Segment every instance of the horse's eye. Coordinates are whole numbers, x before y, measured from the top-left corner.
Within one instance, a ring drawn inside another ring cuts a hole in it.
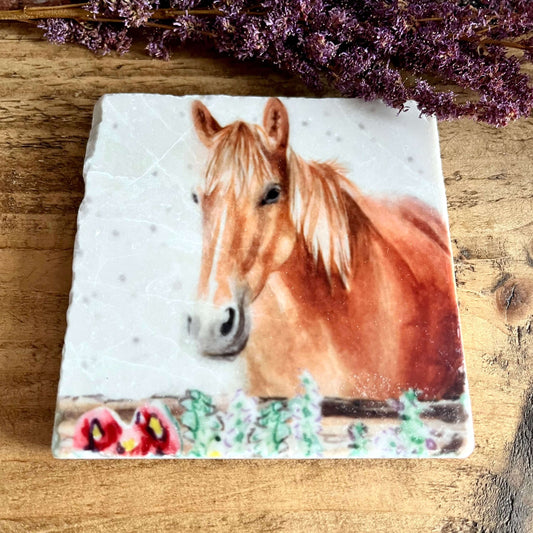
[[[268,190],[263,197],[261,201],[261,205],[264,205],[276,203],[279,199],[281,190],[279,186],[275,185]]]
[[[198,196],[197,194],[193,192],[192,195],[192,199],[194,202],[194,203],[198,204]]]

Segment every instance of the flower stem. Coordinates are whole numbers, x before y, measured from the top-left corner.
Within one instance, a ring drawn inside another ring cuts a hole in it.
[[[109,18],[103,19],[85,9],[86,3],[80,3],[76,4],[68,4],[61,6],[23,7],[23,9],[13,10],[0,10],[0,21],[23,21],[25,22],[53,18],[73,19],[78,20],[122,23],[124,19],[118,18]],[[153,20],[163,20],[185,15],[204,16],[225,16],[222,11],[215,9],[201,9],[181,10],[168,8],[155,10],[150,18]],[[249,12],[248,15],[260,15],[263,13],[255,12]]]
[[[479,41],[479,46],[490,45],[495,45],[502,46],[508,48],[518,49],[523,50],[533,50],[533,46],[524,44],[520,41],[495,40],[487,38],[488,39],[483,39]]]
[[[67,4],[60,6],[53,6],[25,7],[22,9],[12,9],[0,10],[0,20],[26,22],[45,19],[56,18],[94,21],[101,22],[125,22],[120,18],[116,18],[104,19],[100,18],[86,9],[87,3],[80,4]],[[226,14],[217,9],[187,9],[189,10],[167,8],[165,9],[157,9],[152,13],[151,20],[160,20],[171,19],[185,15],[192,15],[202,17],[220,17]],[[264,15],[264,13],[249,11],[247,15]]]
[[[125,22],[123,18],[115,17],[101,17],[85,9],[88,3],[73,3],[56,6],[43,6],[31,7],[27,6],[22,9],[14,10],[0,10],[0,21],[15,21],[32,23],[40,20],[57,18],[62,19],[71,19],[80,22],[100,22],[121,24]],[[170,8],[156,9],[145,25],[151,27],[170,29],[174,27],[170,21],[177,17],[186,15],[201,16],[225,16],[225,13],[217,9],[197,9],[183,10]],[[520,50],[532,50],[532,45],[522,44],[522,41],[498,40],[486,38],[479,41],[480,46],[489,45],[497,45]],[[442,21],[441,17],[416,18],[415,23],[433,22]],[[249,11],[245,13],[251,16],[260,16],[266,13]],[[481,35],[490,28],[481,28],[475,32]],[[168,20],[170,23],[158,23],[162,20]],[[463,40],[474,42],[472,37]]]
[[[14,10],[0,10],[0,21],[15,21],[31,23],[46,19],[71,19],[80,22],[100,22],[120,24],[124,23],[124,19],[118,17],[114,18],[102,17],[85,9],[87,3],[75,3],[56,6],[43,6],[31,7],[27,6],[22,9]],[[177,17],[186,15],[201,16],[225,16],[225,13],[217,9],[196,9],[184,10],[169,8],[163,8],[154,11],[144,26],[166,29],[173,29],[174,27],[170,21]],[[523,44],[523,40],[516,41],[485,38],[479,40],[479,45],[499,45],[507,48],[531,51],[533,47],[528,44]],[[415,23],[442,21],[441,17],[416,18]],[[253,16],[259,16],[265,13],[250,11],[246,14]],[[490,28],[482,28],[476,31],[479,35],[486,32]],[[166,20],[170,23],[160,23],[156,21]],[[474,42],[473,38],[466,38],[467,41]]]

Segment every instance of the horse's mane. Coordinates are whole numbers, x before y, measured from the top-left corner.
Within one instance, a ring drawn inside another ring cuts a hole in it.
[[[350,231],[346,200],[348,194],[344,169],[334,162],[306,162],[289,148],[288,155],[288,168],[290,185],[291,213],[294,224],[303,237],[308,250],[313,256],[316,263],[321,260],[329,278],[334,273],[338,274],[347,288],[352,268],[352,253],[350,239]]]
[[[317,264],[321,261],[329,278],[334,274],[338,274],[347,288],[352,269],[352,253],[350,241],[350,231],[346,200],[354,186],[344,176],[346,171],[334,162],[306,162],[288,147],[287,152],[287,166],[291,216],[296,229],[302,236],[307,249]],[[208,164],[206,174],[206,193],[211,194],[215,189],[224,195],[232,190],[237,197],[247,192],[251,177],[265,184],[272,180],[272,171],[268,153],[269,138],[262,128],[242,121],[238,121],[225,127],[215,135],[213,155]]]
[[[237,197],[247,191],[251,176],[262,182],[266,185],[271,177],[270,165],[267,154],[268,139],[262,128],[250,125],[245,122],[239,121],[224,127],[215,137],[215,149],[207,167],[206,176],[206,193],[209,194],[218,188],[223,195],[232,189]]]

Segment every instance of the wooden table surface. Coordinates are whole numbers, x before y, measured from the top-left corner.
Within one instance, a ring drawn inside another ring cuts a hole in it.
[[[439,125],[464,340],[473,408],[476,445],[474,453],[466,460],[186,461],[58,461],[51,458],[50,443],[68,299],[77,210],[83,194],[82,165],[93,105],[101,94],[112,92],[141,92],[174,94],[215,93],[291,96],[309,94],[301,83],[263,66],[212,57],[205,51],[180,52],[169,63],[148,59],[141,49],[123,57],[97,58],[78,46],[57,47],[41,41],[40,31],[21,25],[0,26],[0,328],[0,532],[103,531],[202,531],[493,532],[533,532],[533,179],[533,120],[521,121],[500,130],[464,120]]]

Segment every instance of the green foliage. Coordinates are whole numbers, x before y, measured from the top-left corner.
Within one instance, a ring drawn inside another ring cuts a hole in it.
[[[289,401],[289,408],[292,419],[292,431],[295,438],[295,442],[298,452],[304,456],[320,456],[323,450],[323,446],[319,437],[322,428],[321,423],[321,406],[322,398],[320,394],[316,383],[310,373],[306,371],[302,375],[300,379],[303,387],[303,394],[297,396]]]
[[[185,410],[180,419],[181,426],[187,428],[184,437],[193,444],[188,455],[196,457],[267,457],[288,454],[294,457],[318,457],[324,453],[324,441],[321,416],[322,399],[315,381],[306,371],[301,377],[302,390],[300,394],[286,402],[276,400],[266,403],[263,408],[258,409],[258,398],[249,397],[241,390],[236,393],[225,411],[218,410],[210,396],[198,390],[189,390],[181,403]],[[421,418],[425,404],[419,401],[415,390],[408,390],[397,400],[390,400],[398,409],[399,421],[381,428],[369,427],[361,421],[355,421],[347,427],[349,457],[420,457],[439,453],[436,434]]]
[[[290,417],[290,413],[280,401],[272,401],[264,408],[260,410],[252,440],[255,444],[255,451],[259,456],[266,457],[274,455],[286,448],[286,440],[291,434],[290,426],[287,422]]]
[[[351,442],[349,446],[351,450],[350,457],[358,457],[367,455],[369,442],[367,438],[368,430],[367,426],[360,422],[359,423],[355,423],[349,426],[348,432]]]
[[[185,436],[194,443],[190,454],[197,457],[205,457],[209,455],[210,449],[214,443],[220,442],[221,438],[220,433],[222,426],[220,419],[216,414],[216,408],[213,403],[211,397],[198,390],[189,390],[181,403],[185,410],[181,418],[181,423],[189,429]]]
[[[428,437],[428,429],[420,417],[423,410],[423,406],[419,400],[415,391],[411,389],[401,395],[400,400],[400,417],[401,421],[399,430],[401,438],[408,454],[420,456],[426,451],[426,440]]]
[[[224,417],[224,430],[222,438],[225,448],[227,449],[228,455],[241,457],[251,455],[249,439],[255,427],[257,416],[257,400],[247,396],[242,390],[238,390],[232,401]]]
[[[418,400],[416,391],[408,390],[400,396],[399,400],[392,401],[398,406],[398,413],[400,421],[399,425],[392,425],[374,433],[371,440],[369,437],[369,428],[361,422],[352,424],[348,429],[350,439],[351,457],[371,456],[376,457],[418,457],[431,455],[431,451],[436,450],[437,445],[434,439],[434,432],[424,422],[421,417],[424,407],[423,403]]]

